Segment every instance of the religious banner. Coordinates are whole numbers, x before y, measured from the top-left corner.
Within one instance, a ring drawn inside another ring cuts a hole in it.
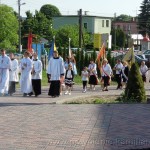
[[[100,48],[102,44],[101,41],[101,34],[94,34],[94,48]]]

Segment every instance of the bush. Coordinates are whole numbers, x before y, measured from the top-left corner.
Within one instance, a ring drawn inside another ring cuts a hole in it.
[[[137,63],[133,63],[130,70],[128,80],[127,86],[125,90],[124,100],[128,102],[145,102],[146,100],[146,96],[145,92],[144,85],[142,78],[140,74],[138,65]]]

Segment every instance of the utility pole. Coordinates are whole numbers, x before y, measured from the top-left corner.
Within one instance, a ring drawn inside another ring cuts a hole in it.
[[[115,22],[114,29],[115,33],[114,31],[114,46],[115,44],[114,48],[116,51],[116,13],[114,13],[114,18]]]
[[[23,5],[27,3],[23,3],[21,4],[21,0],[18,0],[18,19],[19,31],[18,29],[19,39],[18,44],[19,52],[23,51],[22,50],[21,39],[21,22],[20,9],[22,4]]]
[[[18,46],[20,54],[21,52],[21,26],[20,13],[20,5],[21,7],[20,2],[22,0],[18,0],[18,19],[19,31],[18,30],[19,37]]]
[[[138,37],[139,31],[137,26],[137,50],[139,50],[139,42]],[[136,9],[136,18],[135,21],[137,25],[138,20],[138,16],[137,11]],[[141,49],[141,48],[140,47],[140,49]]]
[[[82,48],[82,9],[80,9],[79,12],[79,48]]]

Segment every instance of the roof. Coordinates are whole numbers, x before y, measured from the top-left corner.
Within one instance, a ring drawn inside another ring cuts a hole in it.
[[[102,18],[113,19],[113,17],[109,17],[101,16],[96,16],[86,15],[82,15],[82,17],[89,17],[93,18],[91,17],[96,18]],[[60,17],[79,17],[79,15],[63,15],[59,16],[54,16],[51,18]]]

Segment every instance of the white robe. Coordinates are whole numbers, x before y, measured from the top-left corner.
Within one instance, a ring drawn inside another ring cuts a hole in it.
[[[52,57],[49,61],[47,71],[47,73],[51,75],[50,81],[53,81],[60,80],[61,73],[62,74],[64,75],[64,69],[65,71],[64,67],[64,63],[62,59],[60,58],[57,59],[56,57],[56,59]]]
[[[36,73],[32,74],[32,79],[42,79],[42,62],[40,60],[34,61],[33,59],[33,67],[35,72]]]
[[[20,81],[21,92],[24,93],[28,93],[32,92],[32,88],[31,77],[31,73],[33,65],[32,64],[32,60],[29,58],[23,58],[20,62],[20,68],[21,72]],[[27,66],[24,66],[25,63]]]
[[[6,55],[3,56],[5,57],[0,56],[0,93],[3,93],[8,94],[9,82],[9,70],[11,65],[11,61],[9,57]]]
[[[9,81],[13,81],[18,82],[19,81],[18,70],[19,72],[18,60],[16,59],[12,60],[11,61],[11,65],[9,73]]]

